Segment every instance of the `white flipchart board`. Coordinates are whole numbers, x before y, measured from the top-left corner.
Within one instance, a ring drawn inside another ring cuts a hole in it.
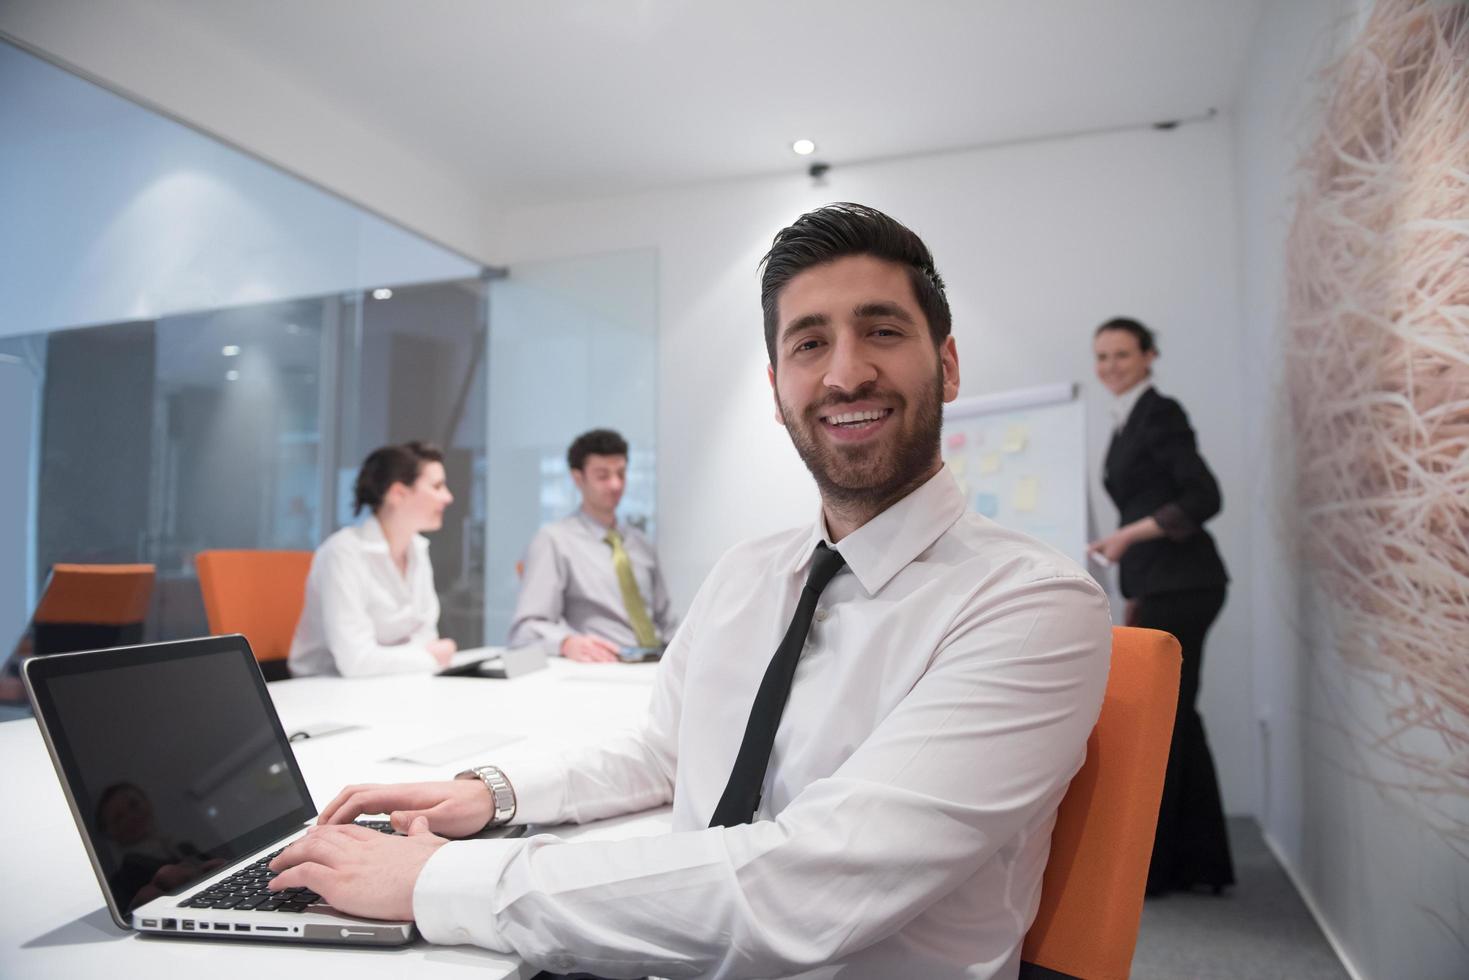
[[[1086,428],[1084,407],[1075,384],[1063,383],[959,399],[944,406],[943,455],[973,510],[1002,524],[1036,537],[1084,565],[1087,534]]]

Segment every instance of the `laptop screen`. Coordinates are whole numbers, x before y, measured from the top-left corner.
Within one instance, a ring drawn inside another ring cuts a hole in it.
[[[316,813],[250,650],[242,637],[234,636],[57,656],[29,662],[26,671],[38,710],[69,791],[77,821],[87,839],[115,908],[125,914],[155,897],[179,892],[200,878],[286,835]]]

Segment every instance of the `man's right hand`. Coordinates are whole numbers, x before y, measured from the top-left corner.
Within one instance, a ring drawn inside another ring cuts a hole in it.
[[[479,778],[447,781],[395,784],[369,784],[348,786],[324,808],[318,818],[318,824],[347,824],[364,814],[388,813],[395,829],[406,834],[414,818],[421,815],[426,818],[433,833],[444,837],[459,838],[472,836],[484,829],[494,815],[494,803],[488,789]]]
[[[562,642],[560,650],[561,655],[570,660],[581,662],[618,662],[618,646],[610,641],[595,636],[582,634],[578,635],[574,634],[565,638]]]

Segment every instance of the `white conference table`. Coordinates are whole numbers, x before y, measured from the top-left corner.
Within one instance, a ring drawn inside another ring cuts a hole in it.
[[[435,947],[419,939],[405,948],[379,949],[143,937],[118,929],[111,919],[35,722],[28,718],[0,723],[0,805],[9,833],[0,864],[0,978],[152,977],[169,974],[256,980],[288,971],[314,979],[392,977],[529,980],[539,971],[518,959],[471,947]],[[655,664],[574,664],[557,658],[544,670],[510,680],[406,676],[354,679],[310,677],[267,685],[287,733],[333,721],[362,727],[293,743],[297,759],[318,809],[348,782],[398,782],[449,777],[472,763],[494,761],[513,771],[514,759],[596,740],[602,734],[637,723],[647,707]],[[569,836],[633,836],[667,829],[667,810],[554,831]],[[436,764],[394,760],[393,755],[434,747]]]

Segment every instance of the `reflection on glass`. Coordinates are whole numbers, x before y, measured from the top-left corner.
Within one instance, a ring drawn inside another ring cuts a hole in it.
[[[152,425],[155,436],[149,469],[149,522],[144,547],[158,568],[156,618],[159,634],[171,637],[208,633],[193,567],[193,555],[211,548],[312,549],[321,535],[322,451],[320,363],[324,338],[332,330],[339,303],[334,299],[311,299],[162,318],[155,324]]]
[[[95,817],[99,833],[113,845],[112,861],[117,868],[108,876],[108,883],[126,913],[151,900],[179,889],[226,864],[223,858],[207,858],[189,841],[174,841],[159,831],[153,806],[146,793],[133,782],[117,782],[104,789],[98,802]]]

